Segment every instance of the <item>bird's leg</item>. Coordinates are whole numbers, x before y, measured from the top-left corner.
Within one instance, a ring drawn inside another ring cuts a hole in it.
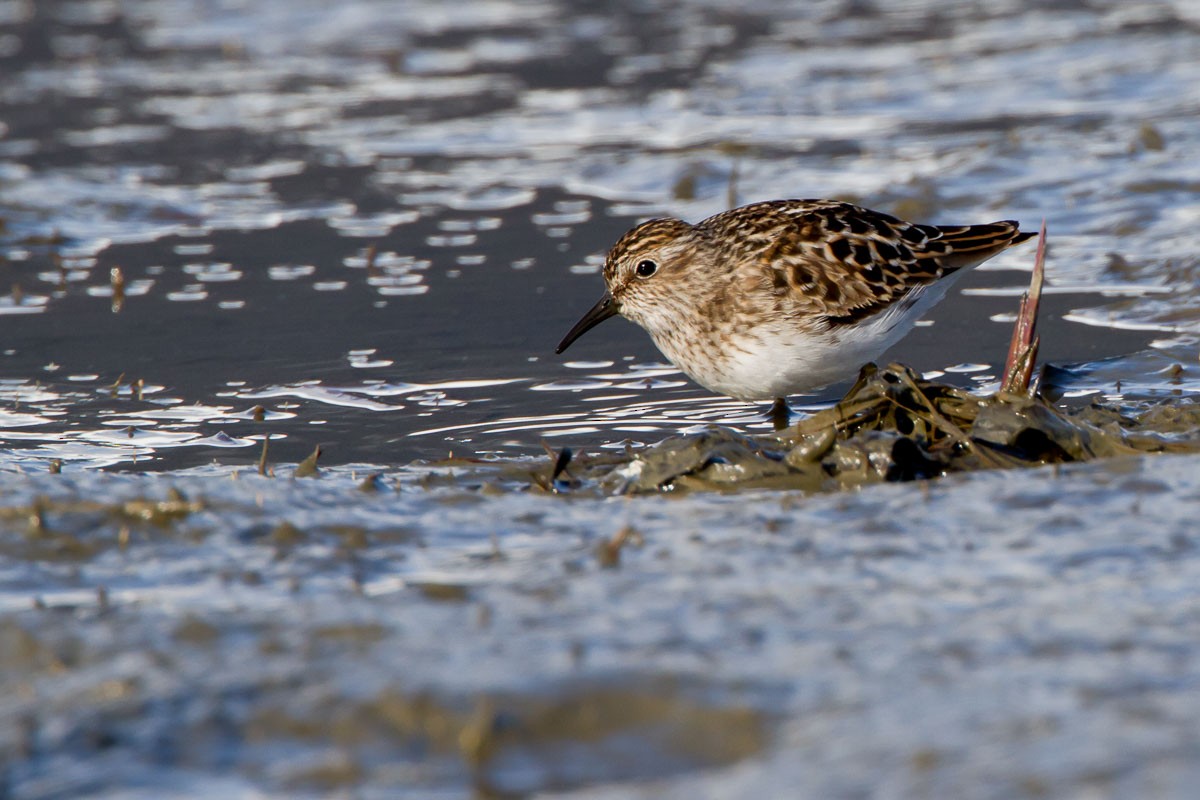
[[[775,399],[768,413],[768,416],[772,423],[775,431],[780,431],[786,429],[790,422],[790,410],[785,398],[780,397]]]

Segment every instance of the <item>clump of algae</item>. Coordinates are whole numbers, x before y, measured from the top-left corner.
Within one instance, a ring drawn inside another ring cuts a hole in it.
[[[702,432],[669,438],[635,454],[622,465],[577,466],[575,474],[595,480],[617,494],[688,490],[734,490],[750,488],[787,488],[808,491],[832,491],[874,482],[915,480],[982,469],[1028,467],[1144,453],[1200,451],[1198,439],[1157,430],[1162,415],[1155,407],[1135,418],[1096,405],[1083,409],[1058,408],[1042,397],[1004,391],[981,397],[960,388],[926,380],[899,363],[885,367],[864,366],[857,382],[840,402],[773,436],[749,436],[717,427]],[[1200,406],[1182,406],[1172,416],[1177,425],[1195,431],[1200,419]]]

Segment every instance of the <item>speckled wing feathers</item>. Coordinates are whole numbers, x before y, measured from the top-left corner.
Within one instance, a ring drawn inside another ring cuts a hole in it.
[[[776,300],[777,313],[830,327],[854,324],[914,295],[919,289],[956,270],[976,264],[1036,234],[1020,232],[1014,221],[964,226],[934,226],[909,223],[889,215],[841,202],[806,200],[786,200],[755,204],[710,217],[696,227],[711,232],[716,241],[737,242],[739,253],[729,253],[727,262],[739,269],[753,269],[761,274],[764,287]]]

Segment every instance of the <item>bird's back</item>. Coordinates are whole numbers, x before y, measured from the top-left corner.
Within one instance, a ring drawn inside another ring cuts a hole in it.
[[[1037,235],[1020,231],[1014,220],[975,225],[941,226],[910,223],[883,213],[842,202],[822,200],[782,200],[743,206],[706,219],[698,224],[722,250],[722,261],[744,271],[751,271],[761,278],[761,290],[774,298],[779,313],[807,320],[814,325],[852,325],[881,312],[948,274],[978,265],[1007,248]]]

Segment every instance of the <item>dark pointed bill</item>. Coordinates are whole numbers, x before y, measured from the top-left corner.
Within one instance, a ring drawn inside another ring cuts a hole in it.
[[[561,354],[577,339],[592,328],[607,319],[619,313],[617,305],[610,293],[606,291],[602,297],[570,330],[556,348],[556,354]]]

